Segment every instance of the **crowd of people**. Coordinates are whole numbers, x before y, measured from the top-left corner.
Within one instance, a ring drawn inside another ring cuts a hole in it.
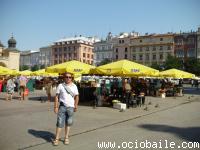
[[[80,91],[82,101],[84,99],[89,101],[93,101],[95,106],[104,105],[102,104],[112,106],[112,100],[119,100],[127,105],[127,108],[134,105],[134,104],[139,105],[143,104],[144,106],[145,100],[145,96],[160,96],[163,92],[167,96],[178,96],[179,93],[182,92],[182,88],[183,80],[181,79],[175,81],[167,78],[162,79],[146,78],[119,78],[121,77],[105,78],[99,77],[89,82],[80,81],[82,82],[75,82]],[[7,92],[5,100],[12,100],[12,96],[14,92],[19,92],[19,100],[25,100],[28,91],[32,91],[35,89],[43,89],[46,91],[47,99],[42,101],[43,102],[52,100],[52,89],[57,87],[63,80],[61,76],[55,78],[49,77],[44,77],[40,78],[21,76],[16,77],[10,76],[0,76],[0,92]],[[198,88],[199,83],[198,80],[191,80],[192,87],[196,86]],[[88,97],[87,98],[87,93],[90,93]],[[88,92],[86,89],[89,87]]]
[[[106,104],[111,105],[113,100],[119,100],[127,105],[127,108],[134,104],[139,105],[144,105],[145,101],[145,96],[160,96],[163,92],[167,96],[181,96],[182,90],[183,92],[182,87],[183,81],[182,79],[175,81],[167,79],[161,79],[145,78],[147,79],[141,78],[115,78],[111,79],[104,79],[100,81],[97,80],[90,83],[93,88],[94,97],[93,95],[94,103],[95,107],[99,104],[101,105],[102,103]]]

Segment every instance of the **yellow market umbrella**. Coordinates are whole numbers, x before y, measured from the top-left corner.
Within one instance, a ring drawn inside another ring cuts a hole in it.
[[[15,76],[19,75],[19,71],[15,70],[12,70],[11,74],[9,75],[14,75]]]
[[[19,73],[20,75],[29,76],[32,74],[32,71],[28,70],[23,70],[25,71],[20,71]]]
[[[49,67],[46,68],[46,71],[50,73],[62,73],[69,72],[73,74],[87,74],[89,73],[91,68],[94,68],[94,66],[90,65],[74,60],[66,62],[65,63],[59,64]]]
[[[0,75],[6,75],[12,70],[5,67],[0,66]]]
[[[31,73],[31,75],[40,76],[58,76],[58,73],[49,73],[44,70],[46,69],[40,69],[42,70],[38,70]]]
[[[154,76],[159,75],[159,71],[143,65],[130,61],[126,60],[121,60],[119,61],[118,61],[104,65],[98,67],[92,70],[91,73],[98,74],[108,75],[121,76]]]
[[[0,75],[15,75],[19,72],[15,70],[14,70],[4,67],[0,66]]]
[[[181,78],[193,78],[196,76],[194,74],[183,71],[176,69],[170,69],[168,70],[167,70],[160,72],[160,76],[166,77]]]

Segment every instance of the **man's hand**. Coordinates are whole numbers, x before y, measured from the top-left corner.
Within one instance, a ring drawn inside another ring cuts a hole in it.
[[[77,112],[77,108],[79,107],[75,106],[74,108],[74,112]]]
[[[58,107],[54,107],[54,111],[56,115],[58,112]]]

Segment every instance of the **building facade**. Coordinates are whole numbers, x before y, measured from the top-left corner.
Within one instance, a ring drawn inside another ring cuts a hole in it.
[[[174,36],[172,33],[169,33],[165,34],[151,34],[149,35],[147,34],[143,36],[136,36],[131,38],[130,41],[130,56],[128,56],[129,59],[136,62],[149,66],[150,66],[154,63],[156,63],[162,65],[165,61],[168,55],[174,55]]]
[[[100,62],[101,62],[106,59],[110,60],[111,62],[113,59],[113,47],[114,43],[113,38],[111,32],[109,32],[107,36],[106,40],[102,40],[98,42],[94,43],[94,63],[96,66],[100,64]]]
[[[21,68],[23,66],[28,66],[30,68],[34,66],[35,65],[36,65],[40,66],[39,59],[39,55],[40,55],[39,51],[33,51],[29,50],[27,51],[21,51],[20,54],[20,64]]]
[[[189,33],[183,33],[175,34],[174,36],[174,40],[175,44],[174,51],[175,56],[181,59],[185,60],[189,58],[197,58],[197,32],[191,32]]]
[[[197,33],[197,58],[200,59],[200,28],[199,26]]]
[[[55,42],[54,43],[52,46],[52,63],[53,65],[62,63],[68,61],[73,60],[77,60],[81,62],[89,64],[93,64],[94,62],[93,43],[97,40],[94,38],[90,37],[86,37],[78,36],[80,37],[75,37],[62,39]]]
[[[20,65],[21,67],[26,65],[27,66],[31,67],[29,66],[31,66],[30,55],[31,51],[30,50],[28,51],[21,51],[20,54]]]
[[[16,41],[13,36],[8,40],[8,48],[5,48],[1,42],[0,43],[0,66],[2,66],[6,67],[10,69],[16,70],[20,70],[19,69],[20,53],[18,49],[16,47],[17,42]]]
[[[31,67],[35,65],[39,66],[40,68],[41,64],[39,62],[40,59],[39,55],[40,57],[40,52],[38,51],[32,51],[30,55],[30,59]]]
[[[40,49],[39,64],[44,66],[47,67],[52,65],[52,47],[51,46],[47,46],[45,47],[41,47]]]

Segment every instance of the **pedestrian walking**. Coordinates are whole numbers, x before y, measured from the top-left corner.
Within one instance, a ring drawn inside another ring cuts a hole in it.
[[[15,85],[13,77],[11,76],[12,77],[8,77],[6,88],[7,93],[6,95],[6,99],[8,102],[9,99],[12,100],[12,96],[14,92]]]
[[[27,81],[28,81],[26,77],[21,75],[19,79],[19,89],[20,93],[19,91],[20,95],[20,100],[23,100],[21,99],[25,100],[25,93]]]
[[[51,102],[51,96],[52,86],[52,82],[50,77],[46,78],[44,78],[44,85],[47,96],[47,101],[50,102]],[[43,101],[42,100],[42,102],[43,102]],[[45,101],[44,100],[44,102],[45,102]]]
[[[65,73],[63,76],[63,80],[64,82],[59,84],[57,88],[54,105],[54,111],[57,115],[56,134],[56,136],[53,142],[53,145],[56,146],[59,144],[59,141],[61,130],[64,126],[65,128],[65,133],[64,144],[69,144],[69,132],[73,122],[73,113],[77,111],[78,104],[79,98],[79,93],[77,87],[73,82],[73,78],[71,73]]]

